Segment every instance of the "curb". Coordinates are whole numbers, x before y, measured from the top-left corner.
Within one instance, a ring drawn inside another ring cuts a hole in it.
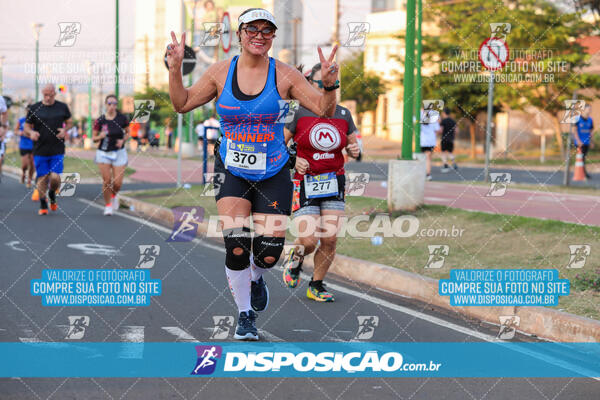
[[[4,171],[11,173],[17,177],[17,179],[20,179],[22,171],[21,169],[17,167],[4,165],[3,168]],[[86,178],[80,179],[80,184],[102,184],[102,180],[101,176],[96,178]],[[128,177],[124,177],[123,183],[135,183],[139,181],[133,180]]]
[[[521,317],[519,332],[558,342],[600,342],[600,321],[543,307],[491,306],[481,306],[461,307],[451,306],[449,297],[438,295],[438,280],[384,265],[337,254],[328,272],[330,272],[351,281],[361,283],[421,301],[447,310],[465,315],[495,325],[499,325],[499,316],[514,315]],[[125,205],[132,211],[159,222],[173,226],[173,215],[170,209],[132,198],[123,193],[120,197],[121,204]],[[207,233],[208,223],[203,221],[197,229],[203,234]],[[310,269],[314,267],[312,257],[305,259],[305,263]]]

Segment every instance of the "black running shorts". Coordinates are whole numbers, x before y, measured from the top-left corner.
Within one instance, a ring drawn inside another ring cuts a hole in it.
[[[290,175],[290,171],[286,165],[275,175],[262,181],[250,181],[246,179],[235,176],[225,168],[220,156],[216,155],[215,160],[214,173],[223,174],[224,178],[221,183],[216,196],[215,197],[217,201],[225,197],[232,197],[243,198],[251,202],[252,206],[251,211],[255,213],[290,215],[293,192],[293,184]]]

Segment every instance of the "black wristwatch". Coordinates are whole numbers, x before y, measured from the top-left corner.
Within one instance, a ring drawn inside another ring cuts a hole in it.
[[[340,87],[339,83],[339,79],[338,81],[337,79],[333,86],[325,87],[322,88],[326,91],[332,91],[338,89]]]

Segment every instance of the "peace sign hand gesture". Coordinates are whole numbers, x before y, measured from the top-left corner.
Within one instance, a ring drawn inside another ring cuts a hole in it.
[[[181,38],[181,42],[178,42],[175,33],[171,30],[171,35],[172,41],[167,47],[167,63],[169,67],[169,70],[174,71],[172,70],[181,71],[182,61],[183,63],[185,44],[186,34],[187,33],[183,32]]]
[[[318,47],[318,52],[321,65],[321,79],[323,83],[323,86],[327,87],[334,86],[338,78],[339,67],[334,60],[335,55],[339,46],[335,45],[327,59],[324,56],[320,47]]]

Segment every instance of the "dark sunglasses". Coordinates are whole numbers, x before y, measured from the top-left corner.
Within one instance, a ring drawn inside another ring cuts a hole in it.
[[[256,27],[257,26],[250,25],[243,28],[246,32],[249,37],[256,37],[260,31],[262,34],[263,38],[268,39],[274,38],[275,31],[276,30],[270,27],[266,27],[261,30]]]
[[[115,101],[110,101],[106,103],[109,105],[116,105],[119,103]]]

